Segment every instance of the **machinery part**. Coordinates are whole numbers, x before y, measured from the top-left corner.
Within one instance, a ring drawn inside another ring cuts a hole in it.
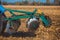
[[[46,26],[44,22],[43,21],[43,25],[46,27],[49,27],[51,26],[52,21],[50,17],[45,15],[45,17],[48,21],[49,19],[49,24],[50,25]]]
[[[4,14],[5,10],[5,9],[1,4],[0,6],[0,11],[1,13],[0,14]]]
[[[11,20],[13,21],[8,21],[6,31],[7,33],[11,34],[16,32],[21,24],[20,20]]]
[[[39,22],[38,18],[29,18],[26,25],[28,29],[28,31],[32,32],[36,30],[39,26]]]
[[[5,16],[1,14],[0,15],[0,33],[2,34],[5,30],[7,22],[6,20],[2,20],[7,16]]]
[[[3,33],[5,30],[7,22],[7,21],[3,19],[7,17],[4,15],[5,9],[1,4],[0,7],[0,33]]]
[[[49,27],[51,23],[50,24],[51,20],[49,17],[45,17],[44,13],[42,12],[43,13],[39,15],[40,18],[44,25],[44,26]]]

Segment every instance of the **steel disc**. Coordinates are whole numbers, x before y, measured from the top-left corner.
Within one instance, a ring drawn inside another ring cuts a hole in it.
[[[30,29],[32,31],[36,30],[39,26],[39,22],[38,19],[34,18],[32,18],[30,19],[29,20],[27,23],[27,26],[30,32]]]
[[[7,24],[6,32],[10,34],[17,32],[18,29],[21,24],[20,20],[11,20],[13,21],[9,21]],[[12,24],[11,25],[11,23],[12,23]]]
[[[0,14],[0,33],[3,33],[5,30],[7,22],[6,20],[2,20],[6,17],[4,15]]]

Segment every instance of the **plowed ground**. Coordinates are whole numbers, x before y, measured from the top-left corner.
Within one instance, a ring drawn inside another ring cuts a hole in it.
[[[27,32],[26,23],[26,19],[21,19],[21,26],[19,28],[17,33],[12,35],[9,35],[5,33],[1,36],[0,35],[0,40],[60,40],[60,6],[17,6],[5,5],[4,7],[13,9],[20,10],[20,9],[23,10],[29,11],[33,11],[34,7],[35,8],[42,10],[44,13],[46,15],[50,17],[52,21],[52,23],[51,27],[47,28],[43,26],[42,22],[40,22],[40,26],[39,27],[36,31],[35,34]],[[8,14],[6,15],[9,16],[11,15],[7,13],[10,13],[8,11],[4,13]]]

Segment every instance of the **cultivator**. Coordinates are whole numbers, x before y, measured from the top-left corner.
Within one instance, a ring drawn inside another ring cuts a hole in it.
[[[26,25],[29,31],[31,31],[36,30],[39,26],[40,22],[39,19],[41,19],[41,20],[44,25],[44,27],[49,27],[51,23],[50,19],[48,18],[50,17],[46,17],[43,12],[37,13],[37,9],[36,8],[33,12],[29,12],[22,10],[14,10],[6,8],[4,8],[1,4],[0,7],[0,33],[4,32],[5,28],[8,33],[12,33],[16,32],[19,27],[21,24],[21,20],[20,19],[24,18],[28,18],[28,22],[27,20]],[[9,17],[6,17],[4,13],[5,11],[9,11],[12,15],[12,16],[8,18]],[[23,13],[20,15],[15,15],[14,12]]]

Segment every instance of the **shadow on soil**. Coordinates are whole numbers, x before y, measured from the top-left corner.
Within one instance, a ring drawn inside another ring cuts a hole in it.
[[[19,32],[21,31],[14,33],[10,35],[11,34],[5,33],[3,33],[2,36],[5,37],[10,37],[8,36],[17,37],[35,37],[36,35],[36,34],[29,32]]]

